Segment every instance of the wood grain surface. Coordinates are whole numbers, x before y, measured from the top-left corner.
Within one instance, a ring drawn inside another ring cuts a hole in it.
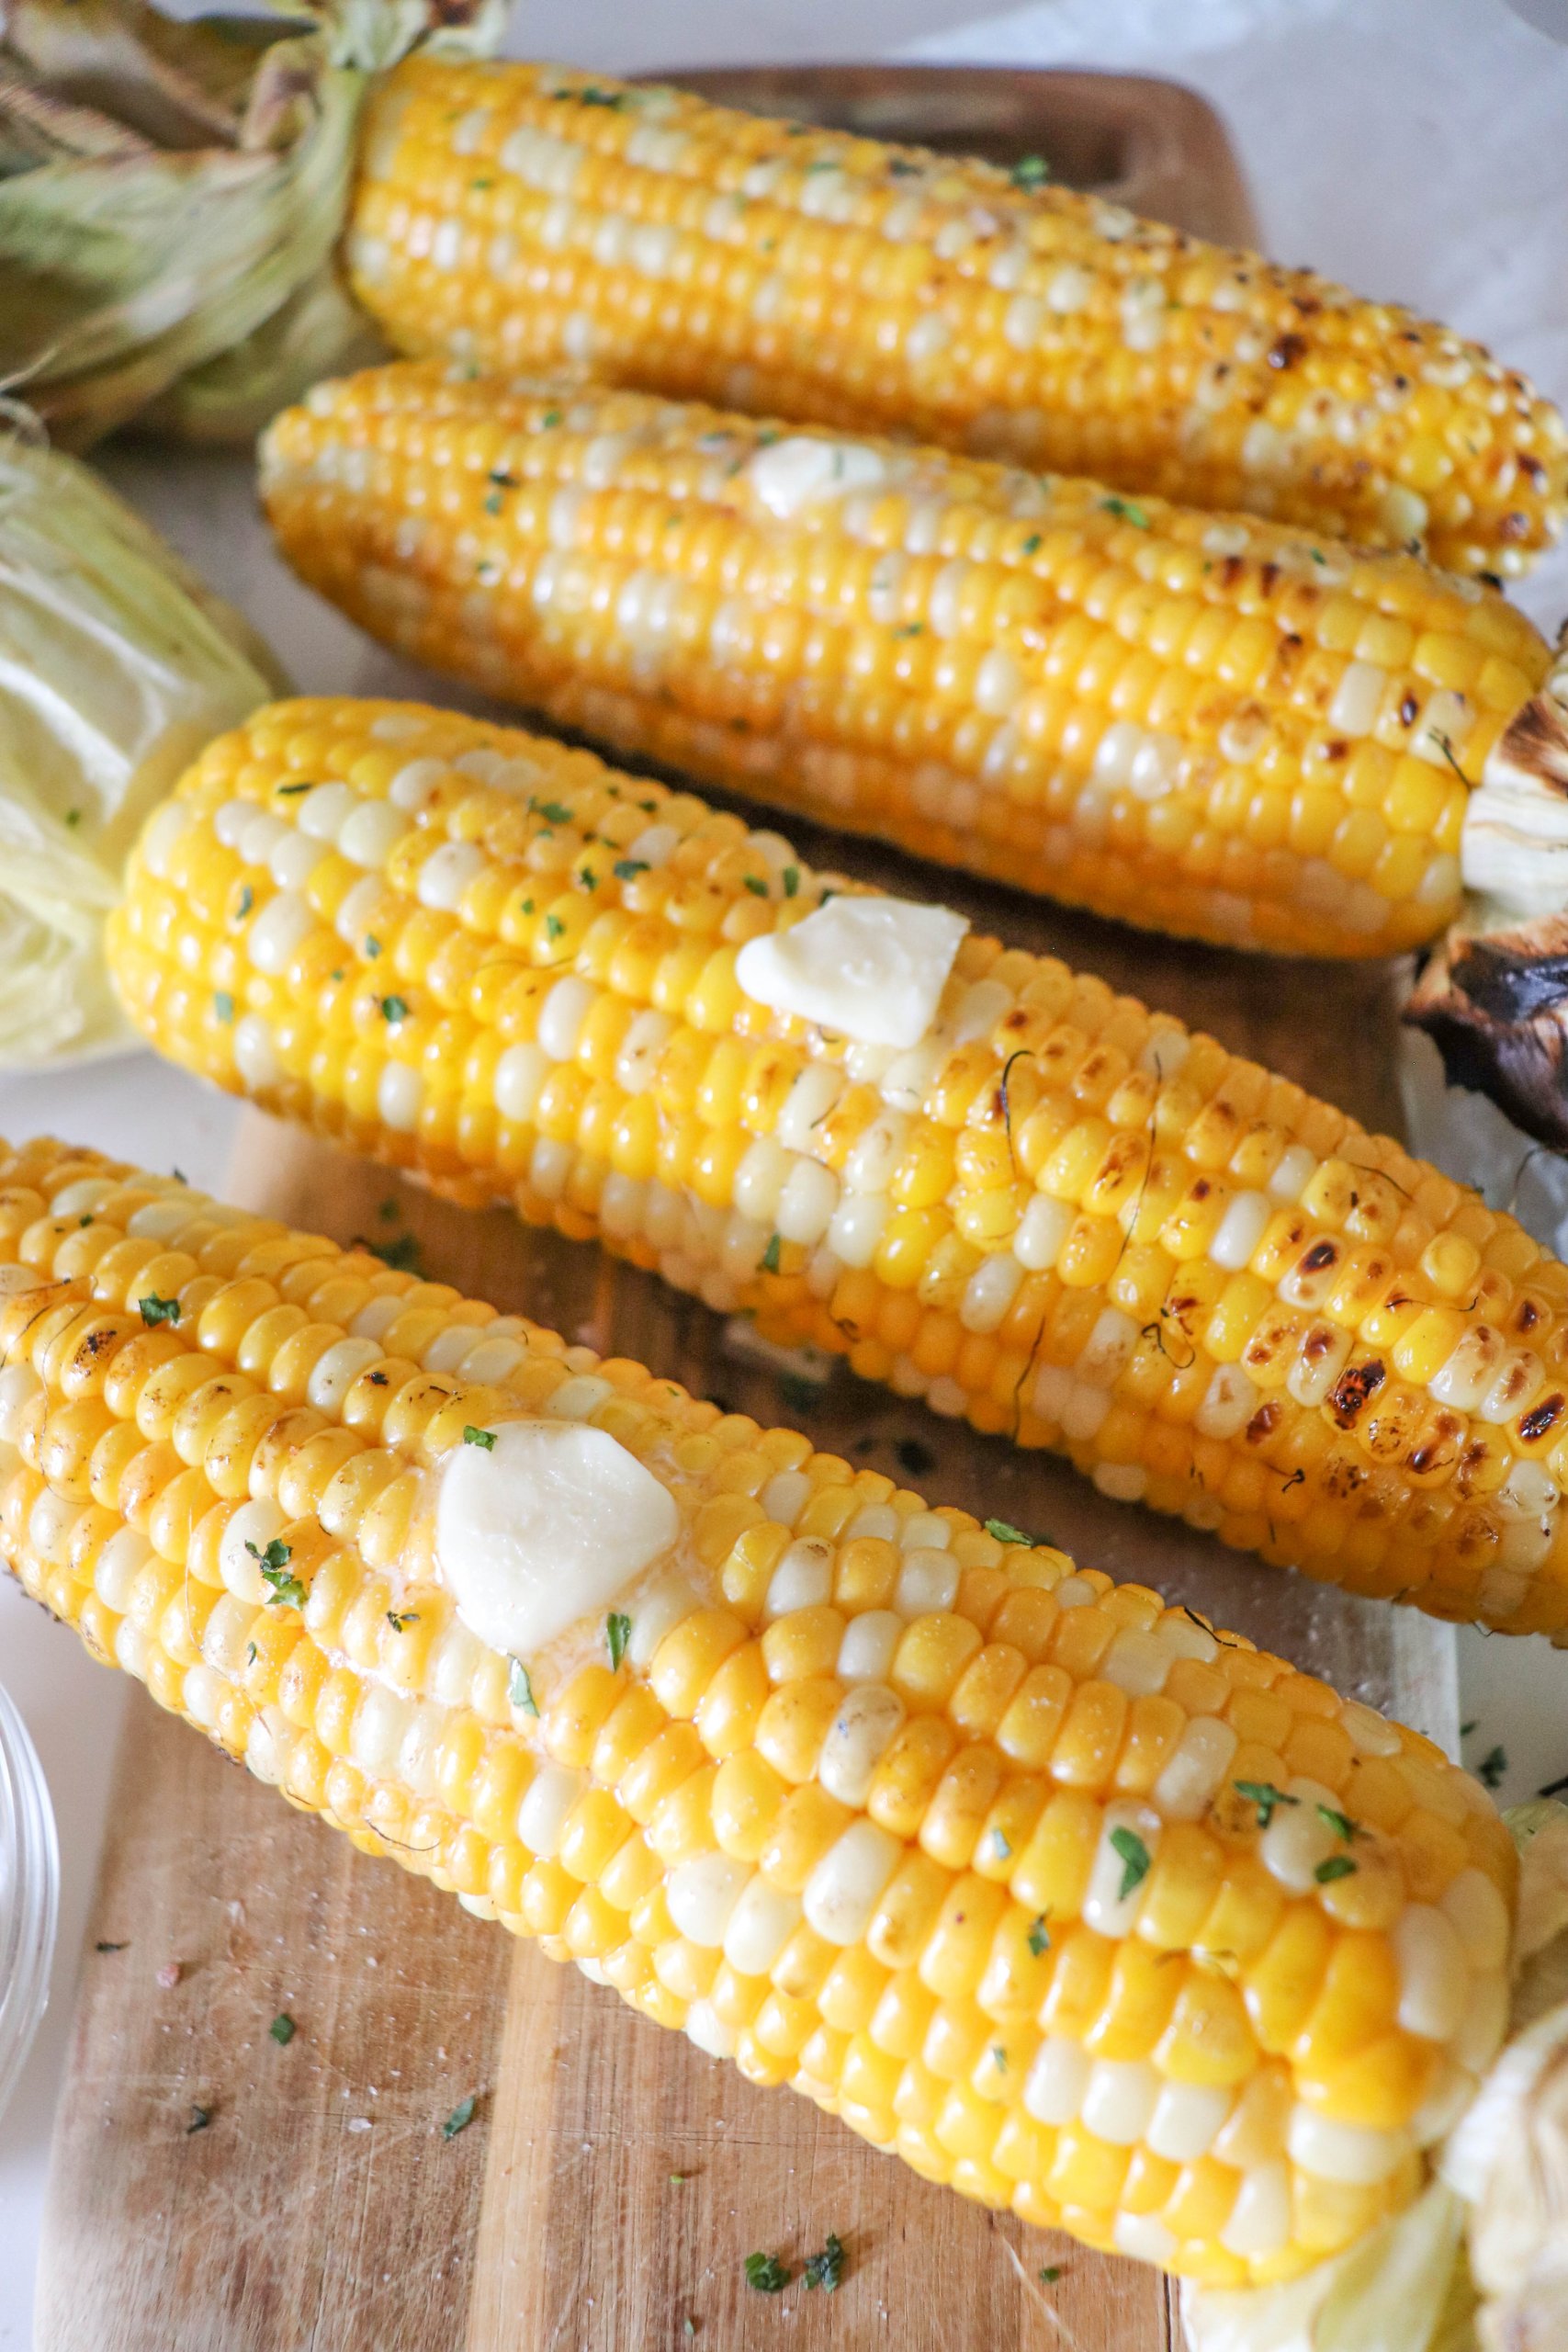
[[[357,1853],[138,1697],[122,1736],[115,1805],[86,1943],[41,2248],[36,2352],[724,2352],[894,2346],[907,2352],[1168,2352],[1179,2335],[1174,2290],[1146,2268],[1101,2258],[934,2188],[790,2094],[761,2091],[422,1883]],[[813,1441],[961,1504],[1050,1532],[1086,1563],[1152,1583],[1453,1745],[1457,1729],[1451,1636],[1443,1629],[1228,1555],[1213,1540],[1105,1499],[1062,1464],[955,1427],[840,1373],[808,1419]],[[630,1354],[767,1422],[797,1416],[714,1316],[644,1275],[495,1213],[468,1215],[250,1113],[243,1125],[229,1196],[335,1238],[416,1236],[430,1272],[602,1349]],[[985,926],[1098,971],[1384,1127],[1395,1121],[1387,969],[1252,962],[1068,915],[796,825],[806,855],[957,906]],[[1219,124],[1168,86],[1090,76],[953,76],[943,116],[939,76],[878,74],[776,98],[897,136],[1075,157],[1132,200],[1224,237],[1247,233],[1245,195]],[[795,2269],[834,2232],[849,2253],[839,2293],[758,2294],[744,2284],[745,2256],[774,2251]],[[472,2098],[473,2120],[449,2138],[442,2126]]]

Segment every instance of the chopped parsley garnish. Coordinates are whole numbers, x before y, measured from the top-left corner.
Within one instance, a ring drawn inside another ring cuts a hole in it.
[[[164,1324],[178,1325],[182,1314],[178,1298],[164,1298],[153,1294],[141,1299],[137,1304],[144,1326],[150,1329]]]
[[[1507,1757],[1505,1749],[1500,1745],[1495,1747],[1480,1762],[1476,1769],[1478,1776],[1488,1791],[1496,1791],[1507,1770]]]
[[[1013,1849],[1000,1828],[994,1828],[991,1833],[991,1844],[993,1853],[998,1860],[1010,1858]]]
[[[1006,2072],[1008,2064],[1005,2046],[1000,2043],[990,2045],[989,2053],[998,2071]]]
[[[1045,158],[1037,154],[1031,154],[1021,158],[1012,166],[1010,176],[1014,186],[1026,192],[1036,190],[1050,178],[1050,166]]]
[[[362,1235],[355,1236],[352,1247],[363,1249],[391,1268],[421,1274],[423,1271],[422,1247],[417,1236],[412,1233],[404,1233],[380,1240],[375,1240]],[[378,1380],[373,1373],[369,1375],[374,1385],[385,1385],[385,1374]]]
[[[242,920],[250,913],[254,903],[254,891],[248,883],[242,887],[235,915],[235,921]]]
[[[1047,2285],[1053,2285],[1060,2279],[1063,2274],[1063,2267],[1059,2265],[1042,2266],[1038,2273],[1041,2282]]]
[[[287,2047],[295,2037],[298,2030],[296,2021],[287,2013],[279,2013],[274,2019],[269,2029],[269,2036],[279,2047]]]
[[[792,899],[798,894],[800,880],[799,868],[792,865],[783,869],[782,877],[784,891],[786,899]]]
[[[547,938],[553,941],[563,935],[565,929],[564,922],[553,913],[547,913],[545,920],[545,928]]]
[[[483,501],[483,509],[489,515],[497,515],[502,512],[502,495],[498,488],[488,492]]]
[[[283,786],[277,787],[278,797],[299,797],[315,787],[310,780]]]
[[[513,1706],[526,1714],[537,1717],[540,1712],[532,1689],[530,1674],[526,1667],[513,1657],[509,1662],[508,1696]]]
[[[401,996],[394,994],[384,997],[380,1001],[379,1009],[383,1019],[392,1025],[399,1025],[409,1017],[409,1008],[406,1001]]]
[[[1145,508],[1134,501],[1112,494],[1102,499],[1100,503],[1105,511],[1140,529],[1148,530],[1151,526],[1149,517]]]
[[[768,897],[768,886],[765,880],[750,875],[743,876],[744,886],[748,891],[754,895],[764,898]]]
[[[302,1608],[308,1598],[306,1589],[299,1578],[288,1571],[292,1551],[278,1538],[273,1538],[263,1550],[247,1541],[244,1549],[255,1559],[262,1579],[273,1588],[266,1605],[270,1607],[288,1605]]]
[[[612,870],[616,879],[629,883],[649,869],[647,862],[630,858],[623,858],[615,863]]]
[[[770,1238],[761,1260],[761,1270],[773,1274],[780,1273],[782,1238],[776,1231]]]
[[[226,991],[219,991],[214,993],[213,1003],[216,1016],[223,1024],[231,1023],[234,1018],[235,1003],[233,996]]]
[[[212,2112],[210,2109],[193,2104],[191,2108],[191,2120],[186,2127],[186,2136],[191,2136],[207,2129],[210,2125]]]
[[[572,811],[562,804],[556,801],[540,802],[536,799],[530,799],[529,805],[530,812],[541,815],[549,825],[564,825],[572,822]]]
[[[605,1619],[605,1634],[612,1670],[617,1670],[624,1658],[632,1630],[632,1619],[625,1612],[611,1612]]]
[[[1359,1826],[1341,1811],[1319,1802],[1314,1807],[1318,1817],[1345,1843],[1349,1844],[1359,1833]]]
[[[382,951],[380,941],[375,935],[367,935],[363,944],[365,956],[371,960],[379,956]]]
[[[1041,1540],[1000,1519],[991,1518],[984,1522],[985,1532],[1001,1544],[1033,1548]]]
[[[1119,1825],[1111,1830],[1110,1843],[1124,1866],[1118,1891],[1118,1899],[1125,1901],[1146,1876],[1151,1867],[1151,1857],[1147,1847],[1134,1831]]]
[[[395,1632],[400,1633],[420,1622],[419,1612],[389,1610],[386,1612],[386,1621]]]
[[[540,424],[543,429],[553,429],[559,426],[562,421],[562,412],[555,407],[546,411],[540,418]]]
[[[777,2256],[761,2252],[753,2252],[745,2258],[744,2270],[748,2285],[756,2291],[769,2295],[780,2293],[790,2282],[793,2274]]]
[[[685,2185],[693,2176],[685,2172],[672,2171],[669,2176],[670,2185],[678,2186]]]
[[[1046,1924],[1046,1915],[1043,1914],[1036,1917],[1030,1926],[1027,1936],[1028,1947],[1032,1956],[1041,1957],[1051,1948]]]
[[[95,1943],[95,1951],[99,1954],[111,1954],[129,1949],[129,1940],[116,1941],[100,1939]]]
[[[1357,1862],[1348,1855],[1335,1855],[1327,1858],[1316,1866],[1313,1876],[1319,1884],[1327,1884],[1357,1872]]]
[[[462,1434],[463,1444],[477,1447],[487,1452],[493,1452],[497,1439],[493,1432],[470,1425],[465,1425]]]
[[[1238,1781],[1232,1784],[1238,1793],[1257,1807],[1257,1821],[1259,1830],[1267,1830],[1276,1811],[1280,1806],[1296,1806],[1300,1801],[1280,1790],[1272,1782],[1263,1781]]]
[[[68,828],[73,829],[79,825],[81,820],[82,811],[79,808],[73,808],[67,811],[64,821]]]
[[[904,639],[911,639],[924,633],[924,624],[918,621],[903,624],[895,628],[893,633],[896,638]]]
[[[1021,552],[1025,556],[1032,556],[1037,552],[1043,544],[1042,534],[1032,533],[1022,543]]]
[[[829,2293],[836,2290],[844,2275],[846,2256],[842,2243],[835,2233],[829,2233],[824,2248],[807,2258],[802,2274],[807,2290],[813,2290],[819,2287]]]
[[[477,2101],[475,2095],[470,2094],[458,2103],[446,2119],[442,2126],[443,2137],[449,2142],[468,2128],[475,2115]]]

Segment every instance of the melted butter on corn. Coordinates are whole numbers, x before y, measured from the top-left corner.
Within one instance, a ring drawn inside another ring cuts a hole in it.
[[[1324,1103],[1089,978],[971,933],[961,940],[930,1032],[912,1048],[861,1043],[748,999],[737,976],[747,944],[806,922],[840,883],[804,865],[783,839],[548,741],[439,711],[326,699],[276,706],[211,747],[150,825],[107,933],[110,964],[134,1022],[175,1060],[474,1204],[509,1200],[528,1218],[606,1245],[722,1311],[752,1310],[766,1340],[818,1346],[941,1413],[1067,1453],[1100,1486],[1350,1589],[1520,1632],[1568,1627],[1568,1275],[1505,1216]]]
[[[1366,301],[1317,276],[1205,243],[1090,195],[1022,183],[998,167],[723,110],[695,98],[520,62],[477,69],[419,55],[382,78],[368,98],[367,143],[345,247],[356,293],[395,345],[496,369],[578,367],[604,380],[843,427],[895,431],[978,454],[1095,475],[1122,490],[1269,514],[1371,545],[1424,545],[1454,570],[1518,572],[1556,533],[1568,492],[1568,440],[1556,410],[1477,345],[1393,306]],[[769,467],[790,500],[813,460],[781,457]]]
[[[289,1798],[581,1969],[762,2084],[790,2084],[918,2169],[995,2207],[1222,2285],[1288,2278],[1410,2202],[1503,2032],[1515,1854],[1489,1799],[1429,1743],[1191,1615],[841,1461],[436,1284],[86,1152],[47,1141],[0,1153],[0,1552],[31,1595]],[[463,1624],[435,1563],[429,1486],[468,1429],[567,1421],[659,1466],[680,1521],[677,1544],[630,1596],[625,1658],[569,1642],[524,1690],[510,1657]]]
[[[1364,956],[1402,950],[1437,934],[1458,910],[1467,787],[1548,669],[1546,643],[1502,598],[1402,556],[1372,557],[1254,520],[1229,519],[929,450],[797,433],[628,393],[576,394],[479,382],[434,366],[400,366],[321,386],[271,427],[263,450],[263,492],[283,548],[304,576],[392,645],[621,749],[955,865],[1153,927],[1280,952]]]

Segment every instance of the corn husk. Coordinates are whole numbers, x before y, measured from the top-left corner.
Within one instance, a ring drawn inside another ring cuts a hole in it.
[[[1441,2151],[1435,2178],[1412,2207],[1331,2261],[1279,2288],[1223,2292],[1188,2289],[1181,2312],[1190,2352],[1568,2352],[1568,1807],[1546,1800],[1517,1808],[1506,1817],[1521,1855],[1509,2039]]]
[[[61,445],[79,449],[157,404],[159,427],[204,440],[242,440],[323,372],[371,356],[377,343],[337,274],[335,253],[349,197],[361,108],[368,80],[422,42],[479,54],[494,45],[504,19],[504,0],[298,0],[287,24],[273,17],[175,23],[136,0],[0,0],[0,389],[20,391]]]
[[[84,465],[49,447],[37,427],[15,413],[0,427],[0,1069],[33,1068],[132,1046],[101,958],[101,923],[118,895],[123,862],[148,812],[205,744],[286,685],[276,662],[247,623],[215,596],[129,507]]]

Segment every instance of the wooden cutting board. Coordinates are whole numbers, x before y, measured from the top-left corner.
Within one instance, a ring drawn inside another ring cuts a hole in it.
[[[40,2261],[36,2352],[762,2352],[762,2347],[897,2346],[899,2352],[1166,2352],[1178,2336],[1174,2290],[1146,2268],[1101,2258],[932,2188],[787,2093],[761,2093],[580,1978],[287,1806],[139,1695],[127,1720],[56,2134]],[[1236,1560],[1206,1538],[1106,1500],[1063,1465],[974,1435],[840,1374],[807,1420],[816,1442],[908,1478],[910,1441],[931,1457],[914,1481],[934,1497],[1049,1532],[1085,1562],[1155,1584],[1453,1745],[1457,1731],[1451,1638],[1444,1630]],[[251,1114],[241,1129],[230,1197],[341,1238],[416,1237],[430,1272],[603,1349],[629,1353],[766,1421],[799,1418],[769,1373],[738,1356],[718,1320],[647,1277],[496,1214],[467,1216]],[[1134,202],[1226,237],[1248,233],[1245,194],[1215,118],[1172,86],[1104,77],[880,73],[778,77],[773,103],[892,135],[1054,156]],[[1384,1126],[1395,1121],[1387,971],[1254,962],[1134,934],[943,876],[942,895],[982,923],[1099,971]],[[744,2284],[745,2256],[773,2251],[795,2268],[833,2232],[849,2254],[840,2292],[761,2296]],[[807,855],[929,896],[930,872],[797,825]],[[714,94],[765,103],[748,75]],[[442,2125],[473,2098],[472,2121],[449,2138]],[[297,2028],[285,2046],[269,2030],[281,2015]]]

